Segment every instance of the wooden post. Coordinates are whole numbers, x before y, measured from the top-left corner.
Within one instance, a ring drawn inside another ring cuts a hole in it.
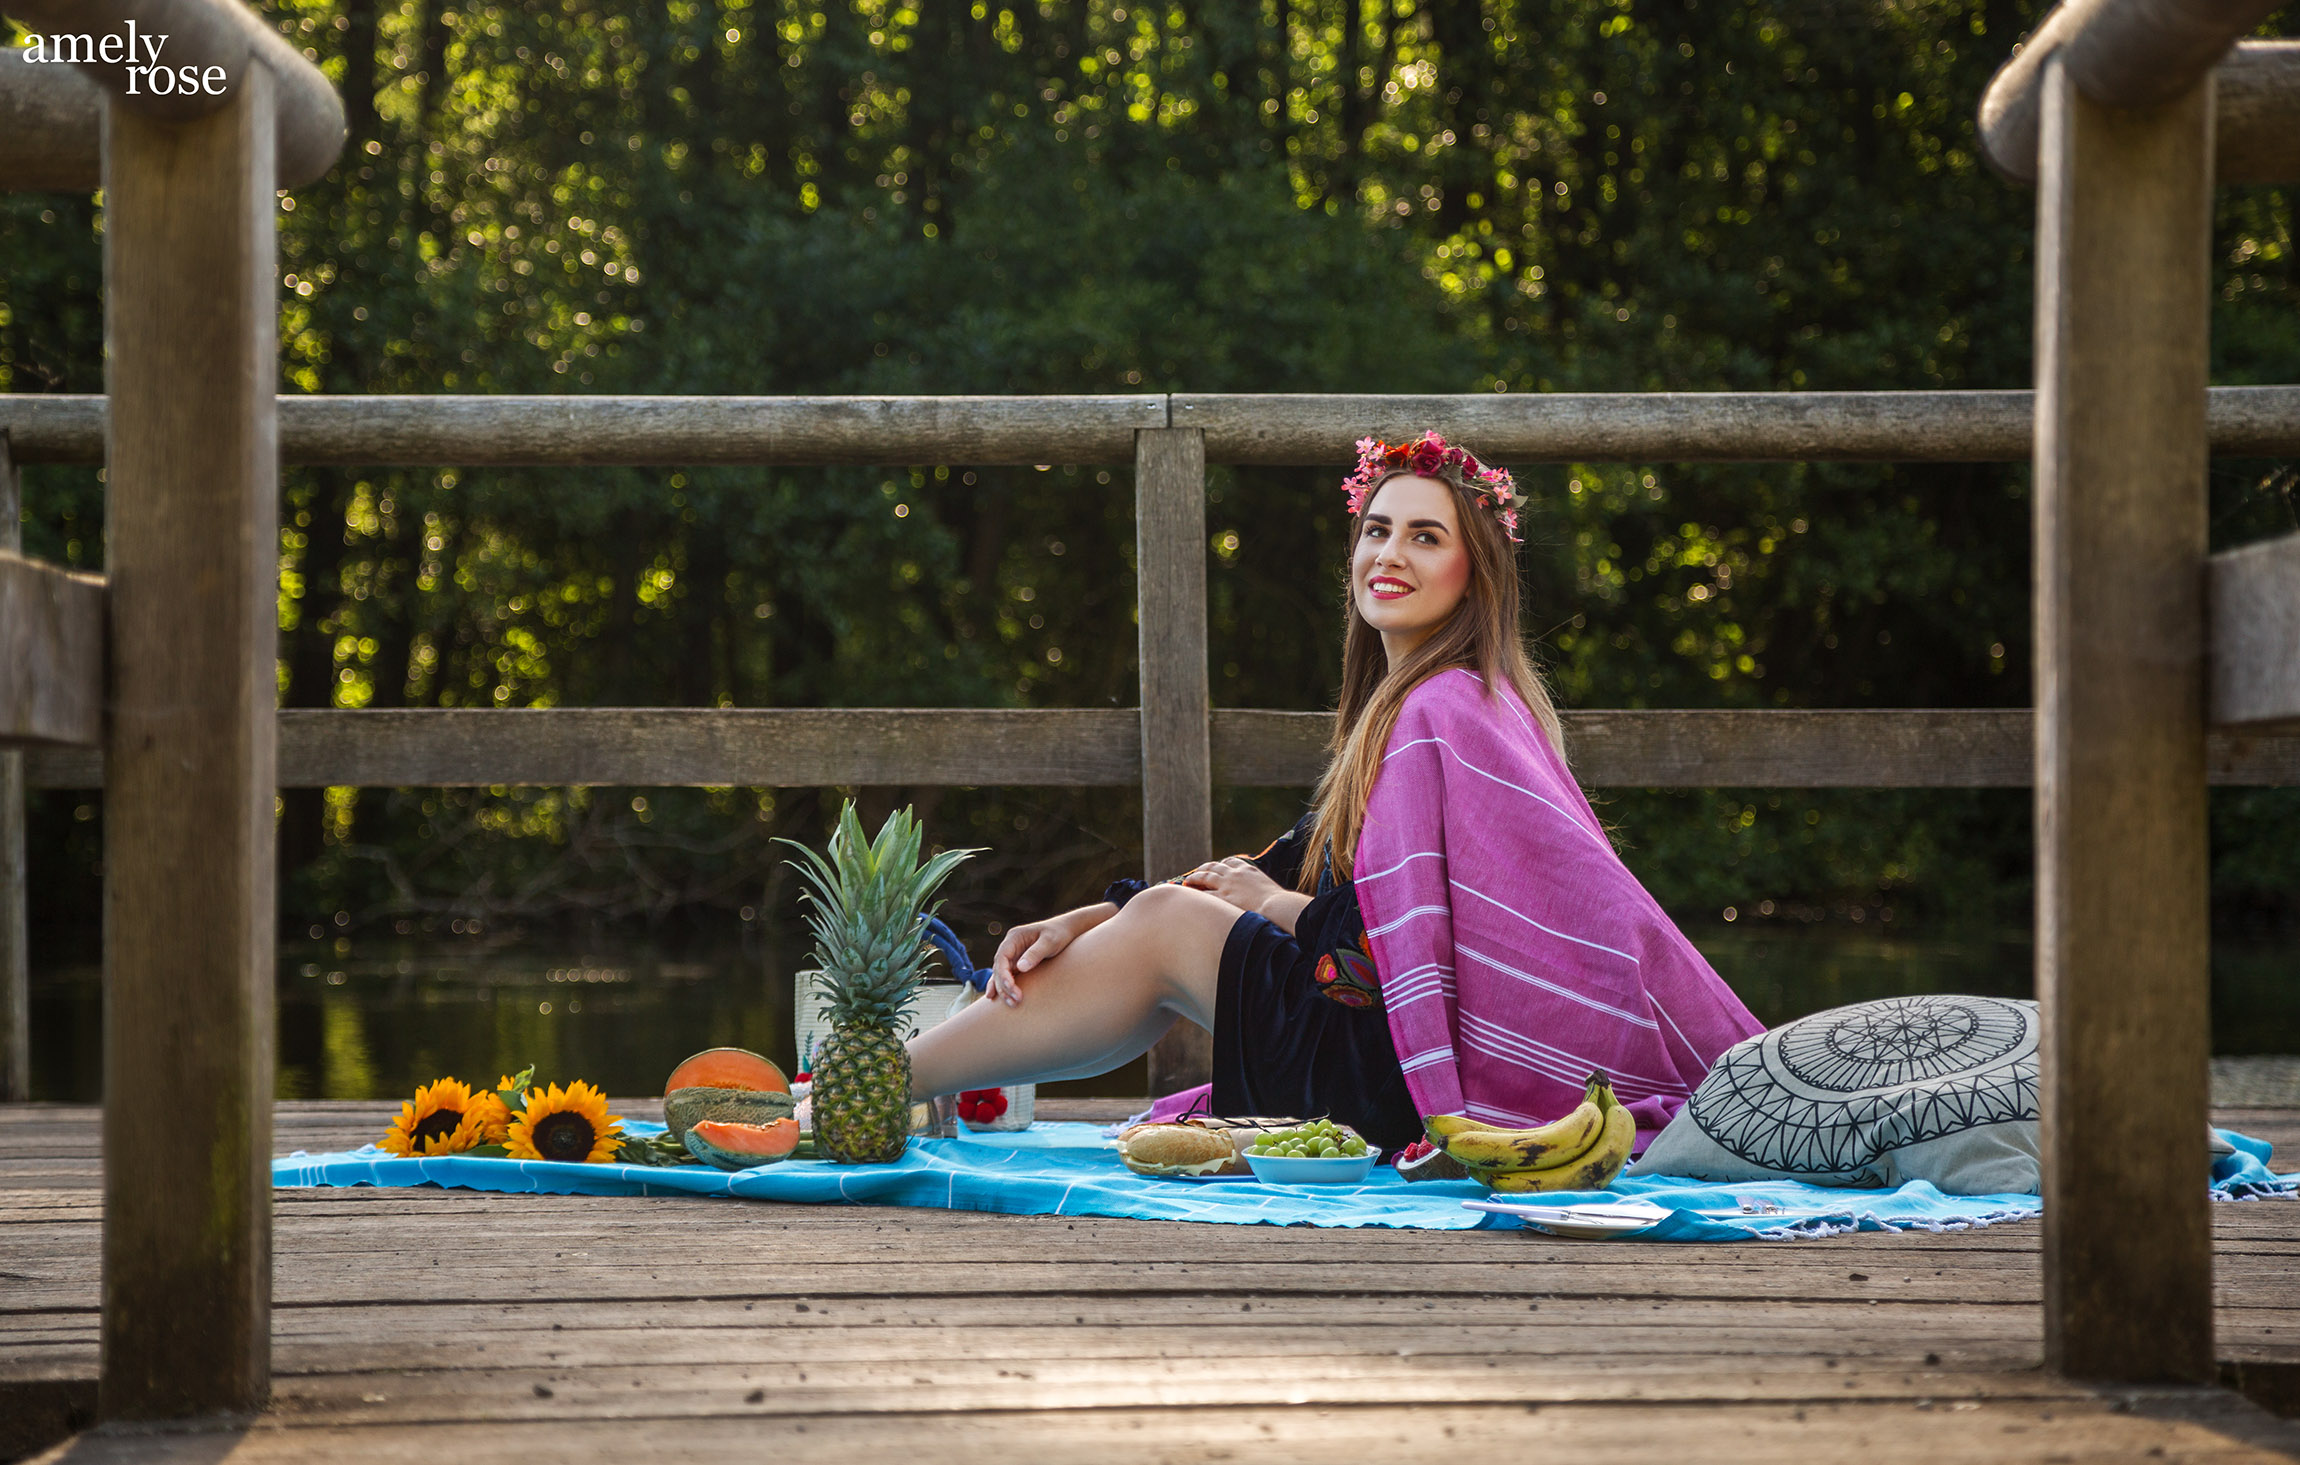
[[[23,757],[19,750],[0,751],[0,1102],[20,1102],[30,1099],[29,1015]],[[21,477],[11,454],[8,436],[0,431],[0,549],[21,550]]]
[[[100,1411],[107,1418],[164,1418],[261,1408],[268,1400],[274,985],[275,670],[277,549],[276,274],[273,78],[265,65],[249,65],[233,97],[215,113],[171,123],[109,103],[104,152],[109,422],[107,503],[111,710],[106,746],[103,1318]]]
[[[1136,435],[1138,610],[1145,872],[1150,880],[1166,879],[1208,859],[1212,852],[1206,590],[1205,465],[1203,432],[1194,428],[1141,430]],[[1191,1024],[1179,1023],[1148,1055],[1151,1092],[1162,1093],[1205,1082],[1211,1074],[1211,1035]]]
[[[2044,1291],[2047,1365],[2073,1377],[2125,1381],[2209,1381],[2214,1372],[2207,1150],[2209,1023],[2205,723],[2206,398],[2212,138],[2211,79],[2164,106],[2126,112],[2090,102],[2055,58],[2043,78],[2037,264],[2035,509],[2037,985],[2043,1016]]]

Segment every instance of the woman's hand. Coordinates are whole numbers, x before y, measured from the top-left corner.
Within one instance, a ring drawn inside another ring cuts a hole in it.
[[[1185,875],[1181,883],[1194,888],[1209,891],[1242,911],[1260,911],[1270,897],[1284,892],[1284,888],[1245,856],[1231,856],[1203,864]]]
[[[992,962],[989,996],[1010,1006],[1019,1006],[1022,999],[1017,977],[1058,956],[1077,936],[1115,915],[1117,907],[1104,901],[1045,920],[1012,927],[1003,937]]]

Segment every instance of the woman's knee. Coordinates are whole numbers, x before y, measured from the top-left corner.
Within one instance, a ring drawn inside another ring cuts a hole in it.
[[[1225,933],[1241,912],[1213,893],[1177,884],[1153,885],[1132,897],[1121,910],[1118,917],[1151,931],[1171,933],[1186,930],[1199,936],[1209,929]]]

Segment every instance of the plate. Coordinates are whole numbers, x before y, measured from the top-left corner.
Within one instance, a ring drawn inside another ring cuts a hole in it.
[[[1379,1158],[1370,1147],[1366,1155],[1316,1159],[1247,1154],[1246,1159],[1256,1178],[1266,1183],[1281,1184],[1352,1184],[1364,1181]]]
[[[1644,1202],[1579,1204],[1560,1206],[1486,1199],[1462,1201],[1465,1208],[1520,1217],[1526,1224],[1553,1235],[1575,1239],[1607,1239],[1642,1232],[1670,1216],[1669,1209]]]

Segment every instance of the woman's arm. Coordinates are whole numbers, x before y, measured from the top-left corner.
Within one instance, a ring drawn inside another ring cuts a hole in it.
[[[1118,905],[1109,901],[1101,901],[1042,921],[1016,926],[1007,932],[993,958],[989,994],[1011,1006],[1020,1005],[1021,995],[1015,977],[1059,955],[1077,937],[1117,915]]]
[[[1294,933],[1296,921],[1311,899],[1309,895],[1286,889],[1246,856],[1233,856],[1204,864],[1184,877],[1183,884],[1213,893],[1241,910],[1257,912],[1290,934]]]

